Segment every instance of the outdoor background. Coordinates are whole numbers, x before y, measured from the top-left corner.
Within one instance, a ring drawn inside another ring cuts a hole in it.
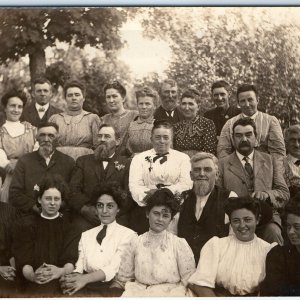
[[[31,81],[39,73],[45,73],[53,83],[55,88],[54,105],[64,109],[65,105],[62,93],[62,86],[68,78],[77,78],[86,84],[87,92],[85,109],[103,115],[106,111],[102,88],[107,81],[116,79],[124,83],[128,91],[127,107],[131,108],[135,107],[134,90],[145,83],[159,90],[159,82],[168,77],[175,79],[178,83],[181,91],[188,87],[196,87],[201,92],[202,98],[201,113],[213,107],[210,97],[210,89],[212,82],[218,79],[226,79],[232,86],[231,102],[235,103],[235,93],[237,85],[244,82],[256,84],[259,92],[259,109],[277,116],[280,120],[283,127],[299,122],[300,92],[300,7],[277,8],[245,7],[233,8],[213,7],[129,8],[60,8],[0,9],[0,96],[8,89],[14,87],[26,91],[30,99]]]

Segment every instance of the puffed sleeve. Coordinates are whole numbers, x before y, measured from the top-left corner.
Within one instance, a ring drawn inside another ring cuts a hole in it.
[[[78,255],[79,253],[78,259],[75,266],[75,270],[72,272],[83,273],[84,271],[84,257],[85,257],[83,244],[82,237],[79,242],[78,249]]]
[[[97,114],[92,114],[91,121],[90,125],[91,127],[93,142],[93,147],[96,147],[98,143],[98,136],[99,129],[101,122],[99,116],[95,115]]]
[[[215,284],[216,280],[218,267],[219,263],[220,252],[219,237],[213,237],[204,245],[200,253],[200,257],[196,272],[192,275],[188,281],[191,284],[213,288],[215,288]]]
[[[182,283],[186,286],[187,286],[188,282],[188,280],[195,271],[195,262],[193,253],[190,247],[184,238],[177,238],[177,260],[178,268]]]

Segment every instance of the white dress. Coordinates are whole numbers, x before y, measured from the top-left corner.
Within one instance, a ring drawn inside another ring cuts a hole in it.
[[[248,242],[244,242],[237,239],[235,235],[230,235],[223,238],[213,237],[203,247],[200,254],[200,258],[196,272],[189,278],[189,283],[206,287],[215,288],[216,285],[224,288],[234,295],[244,295],[256,292],[265,275],[265,261],[267,253],[277,244],[275,243],[270,244],[255,236],[254,239]]]
[[[172,296],[185,296],[192,295],[186,287],[188,279],[195,270],[195,263],[192,251],[185,240],[174,235],[166,231],[157,234],[151,231],[132,239],[130,244],[124,251],[119,271],[116,277],[116,281],[126,289],[122,296],[131,297],[136,297],[147,296],[151,297]]]

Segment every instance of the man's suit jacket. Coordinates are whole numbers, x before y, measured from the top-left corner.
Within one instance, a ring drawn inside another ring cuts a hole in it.
[[[154,115],[154,119],[157,120],[166,120],[173,124],[177,123],[185,119],[183,115],[177,106],[174,110],[174,114],[173,117],[167,115],[165,110],[164,110],[162,106],[160,106],[155,110]]]
[[[254,150],[253,162],[254,182],[254,191],[264,191],[268,193],[271,203],[274,208],[282,208],[289,199],[290,194],[281,171],[281,162],[273,158],[268,154]],[[245,170],[241,162],[235,152],[220,160],[219,161],[219,167],[220,175],[218,181],[218,185],[234,192],[239,196],[245,196],[249,194],[248,192],[247,181]]]
[[[123,156],[119,156],[115,154],[108,163],[106,169],[104,170],[102,161],[96,160],[94,154],[86,155],[78,158],[76,162],[76,167],[74,172],[70,183],[71,195],[71,201],[70,205],[75,211],[80,212],[82,207],[90,202],[91,198],[94,188],[101,183],[105,183],[111,181],[118,182],[123,190],[128,191],[128,184],[129,170],[130,160]],[[122,212],[126,211],[128,207],[129,203],[122,203],[125,204]]]
[[[55,107],[50,104],[48,109],[41,120],[39,117],[38,111],[37,111],[35,106],[35,102],[31,102],[26,108],[25,106],[22,117],[22,120],[26,121],[32,124],[33,126],[38,127],[43,124],[47,122],[52,115],[62,112],[63,111]]]

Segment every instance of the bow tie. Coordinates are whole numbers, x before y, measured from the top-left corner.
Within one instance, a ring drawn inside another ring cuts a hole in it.
[[[38,110],[38,112],[45,112],[47,110],[43,107],[40,107]]]
[[[169,152],[168,152],[164,154],[155,154],[157,155],[153,157],[153,163],[155,163],[155,161],[161,158],[163,159],[160,160],[160,164],[162,164],[167,161],[167,154],[169,154]]]

